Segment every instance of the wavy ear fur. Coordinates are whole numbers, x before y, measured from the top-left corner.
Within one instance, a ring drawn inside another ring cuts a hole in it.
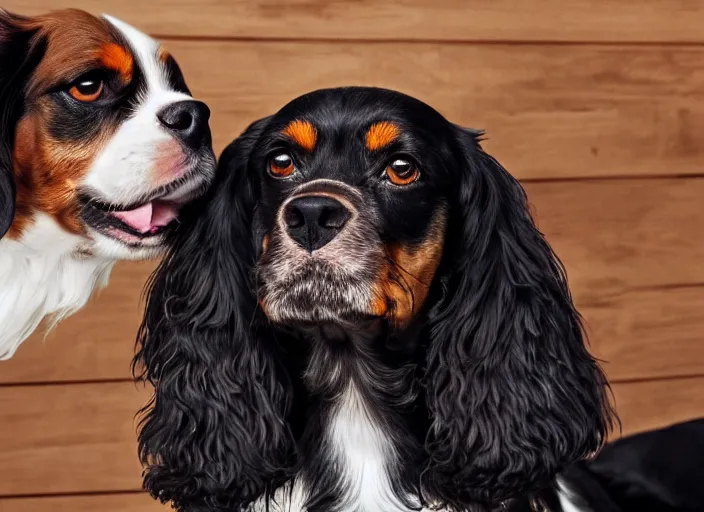
[[[30,74],[43,55],[43,44],[30,44],[35,31],[29,28],[28,19],[0,10],[0,239],[9,229],[15,215],[15,188],[13,162],[13,148],[16,124],[23,114],[24,102],[24,89]]]
[[[145,317],[139,333],[135,366],[143,368],[142,378],[154,386],[155,394],[143,417],[139,439],[140,456],[146,467],[144,485],[153,496],[165,502],[170,500],[178,511],[236,511],[262,495],[267,495],[287,478],[294,446],[285,418],[290,404],[289,383],[277,361],[273,342],[266,331],[258,329],[256,300],[252,283],[255,253],[252,230],[255,189],[247,171],[248,154],[269,119],[254,122],[222,155],[217,177],[209,195],[187,212],[172,249],[151,278]]]
[[[426,390],[432,425],[426,441],[430,463],[423,476],[423,486],[428,495],[462,511],[473,501],[493,506],[504,500],[531,493],[548,484],[569,463],[590,456],[602,446],[612,422],[612,411],[607,394],[607,381],[596,361],[587,351],[580,318],[572,302],[563,267],[530,217],[525,193],[518,181],[478,145],[478,133],[456,128],[464,170],[450,225],[448,255],[441,273],[445,296],[431,309],[431,340],[427,357]]]

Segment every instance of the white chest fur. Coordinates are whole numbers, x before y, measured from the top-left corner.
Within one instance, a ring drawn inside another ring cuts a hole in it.
[[[336,405],[327,432],[325,446],[332,451],[332,456],[337,458],[336,470],[342,479],[343,494],[340,507],[335,512],[411,512],[417,508],[409,509],[395,496],[391,487],[389,473],[399,462],[392,443],[376,420],[354,384],[349,384]],[[277,489],[273,503],[266,504],[260,499],[249,508],[249,512],[306,512],[304,504],[309,493],[305,482],[298,478],[293,489],[287,486]],[[560,488],[559,499],[564,512],[587,512],[589,510],[576,506],[574,494],[568,490],[564,482],[560,479]],[[432,509],[436,512],[451,512],[444,509],[440,510]],[[431,512],[424,507],[421,512]]]
[[[340,468],[346,491],[343,501],[345,510],[372,512],[375,511],[404,512],[408,510],[396,497],[392,491],[388,472],[397,463],[393,445],[378,424],[354,385],[350,384],[342,396],[334,414],[329,433],[333,450],[340,461]]]
[[[389,473],[397,463],[397,457],[393,445],[373,416],[358,389],[350,383],[334,408],[327,432],[324,444],[338,462],[333,466],[341,479],[343,491],[340,506],[335,512],[410,512],[418,509],[409,509],[396,497],[391,487]],[[269,504],[271,512],[306,512],[304,502],[309,493],[305,482],[298,479],[292,492],[287,486],[278,490],[275,497],[275,502]],[[251,507],[252,512],[267,511],[265,504],[260,500]]]
[[[76,254],[83,238],[65,232],[48,217],[39,216],[30,230],[18,241],[6,239],[0,240],[0,360],[10,358],[21,344],[38,326],[44,317],[52,315],[52,326],[61,319],[73,313],[85,305],[94,289],[106,286],[114,260],[100,259]]]

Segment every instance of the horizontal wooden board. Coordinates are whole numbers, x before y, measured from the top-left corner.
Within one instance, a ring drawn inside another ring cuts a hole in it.
[[[613,385],[617,410],[623,425],[623,435],[659,428],[681,421],[704,417],[704,378],[699,377],[657,381],[626,383]],[[614,432],[611,439],[617,438],[618,434]]]
[[[704,375],[704,286],[680,287],[630,291],[613,296],[593,297],[596,303],[579,308],[585,319],[591,352],[600,359],[610,379],[614,381],[670,376]]]
[[[63,7],[78,7],[97,13],[106,12],[124,19],[151,33],[187,36],[268,38],[275,37],[285,38],[424,39],[486,41],[500,40],[567,41],[702,41],[701,20],[704,15],[704,4],[695,0],[641,0],[637,2],[601,0],[479,0],[469,3],[462,0],[406,0],[399,2],[342,0],[333,2],[326,0],[204,0],[197,2],[178,0],[156,0],[149,2],[106,0],[6,0],[3,7],[29,14],[36,14]]]
[[[137,461],[133,416],[148,396],[146,390],[137,391],[131,383],[38,386],[17,386],[0,388],[0,470],[0,496],[140,490],[140,466]],[[615,384],[614,391],[625,434],[665,425],[676,421],[704,415],[704,378],[621,384]]]
[[[0,496],[19,495],[137,490],[141,488],[141,468],[137,458],[135,416],[138,409],[149,399],[149,393],[131,383],[37,386],[17,386],[0,388],[0,492]]]
[[[704,232],[704,216],[701,211],[704,194],[704,178],[527,183],[526,188],[540,227],[566,265],[571,286],[577,303],[586,319],[594,353],[606,362],[607,373],[614,380],[704,374],[703,346],[701,340],[704,333],[704,291],[704,281],[704,240],[694,234]],[[38,334],[25,343],[12,360],[0,363],[0,383],[119,379],[129,378],[129,370],[139,318],[138,299],[153,263],[121,264],[111,277],[111,284],[91,306],[60,325],[44,344]]]
[[[166,47],[177,57],[195,94],[210,104],[213,111],[212,126],[215,145],[218,152],[254,120],[273,113],[293,98],[317,88],[348,85],[373,85],[400,90],[427,102],[458,124],[487,130],[488,140],[484,146],[520,179],[564,178],[637,175],[704,174],[704,145],[700,144],[704,123],[704,48],[650,47],[630,47],[525,45],[519,48],[508,45],[477,46],[457,45],[382,43],[253,43],[170,41]]]
[[[704,240],[696,234],[704,231],[704,216],[702,212],[704,193],[704,178],[690,179],[654,179],[529,183],[525,186],[538,226],[566,265],[571,286],[583,307],[600,306],[605,299],[629,292],[704,283]]]
[[[146,494],[136,493],[132,494],[119,494],[64,496],[55,496],[32,498],[0,498],[0,509],[4,512],[170,512],[173,508],[161,504]]]

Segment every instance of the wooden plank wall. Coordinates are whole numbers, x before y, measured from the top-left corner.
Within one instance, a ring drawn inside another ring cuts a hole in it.
[[[474,0],[337,1],[311,0],[6,0],[4,7],[29,15],[68,5],[113,14],[159,37],[178,59],[195,94],[212,105],[215,146],[218,152],[252,120],[270,114],[291,98],[314,88],[346,84],[373,84],[399,89],[429,102],[458,123],[488,130],[487,149],[524,181],[540,226],[565,262],[577,302],[588,323],[594,353],[605,361],[626,434],[704,414],[704,97],[704,0]],[[129,366],[138,319],[140,290],[154,263],[118,265],[109,288],[87,309],[64,323],[45,340],[35,335],[10,362],[0,363],[0,509],[5,512],[164,510],[140,493],[140,469],[136,458],[134,414],[149,396],[130,382]]]

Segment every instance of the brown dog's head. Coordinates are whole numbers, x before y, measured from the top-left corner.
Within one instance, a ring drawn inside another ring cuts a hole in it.
[[[192,99],[175,60],[152,39],[119,20],[109,17],[97,18],[78,10],[66,10],[31,18],[0,12],[0,110],[2,114],[0,129],[0,235],[32,245],[35,240],[46,245],[55,237],[75,236],[81,251],[114,259],[154,256],[164,249],[167,229],[172,226],[182,205],[202,193],[215,172],[208,123],[209,111],[205,104]]]

